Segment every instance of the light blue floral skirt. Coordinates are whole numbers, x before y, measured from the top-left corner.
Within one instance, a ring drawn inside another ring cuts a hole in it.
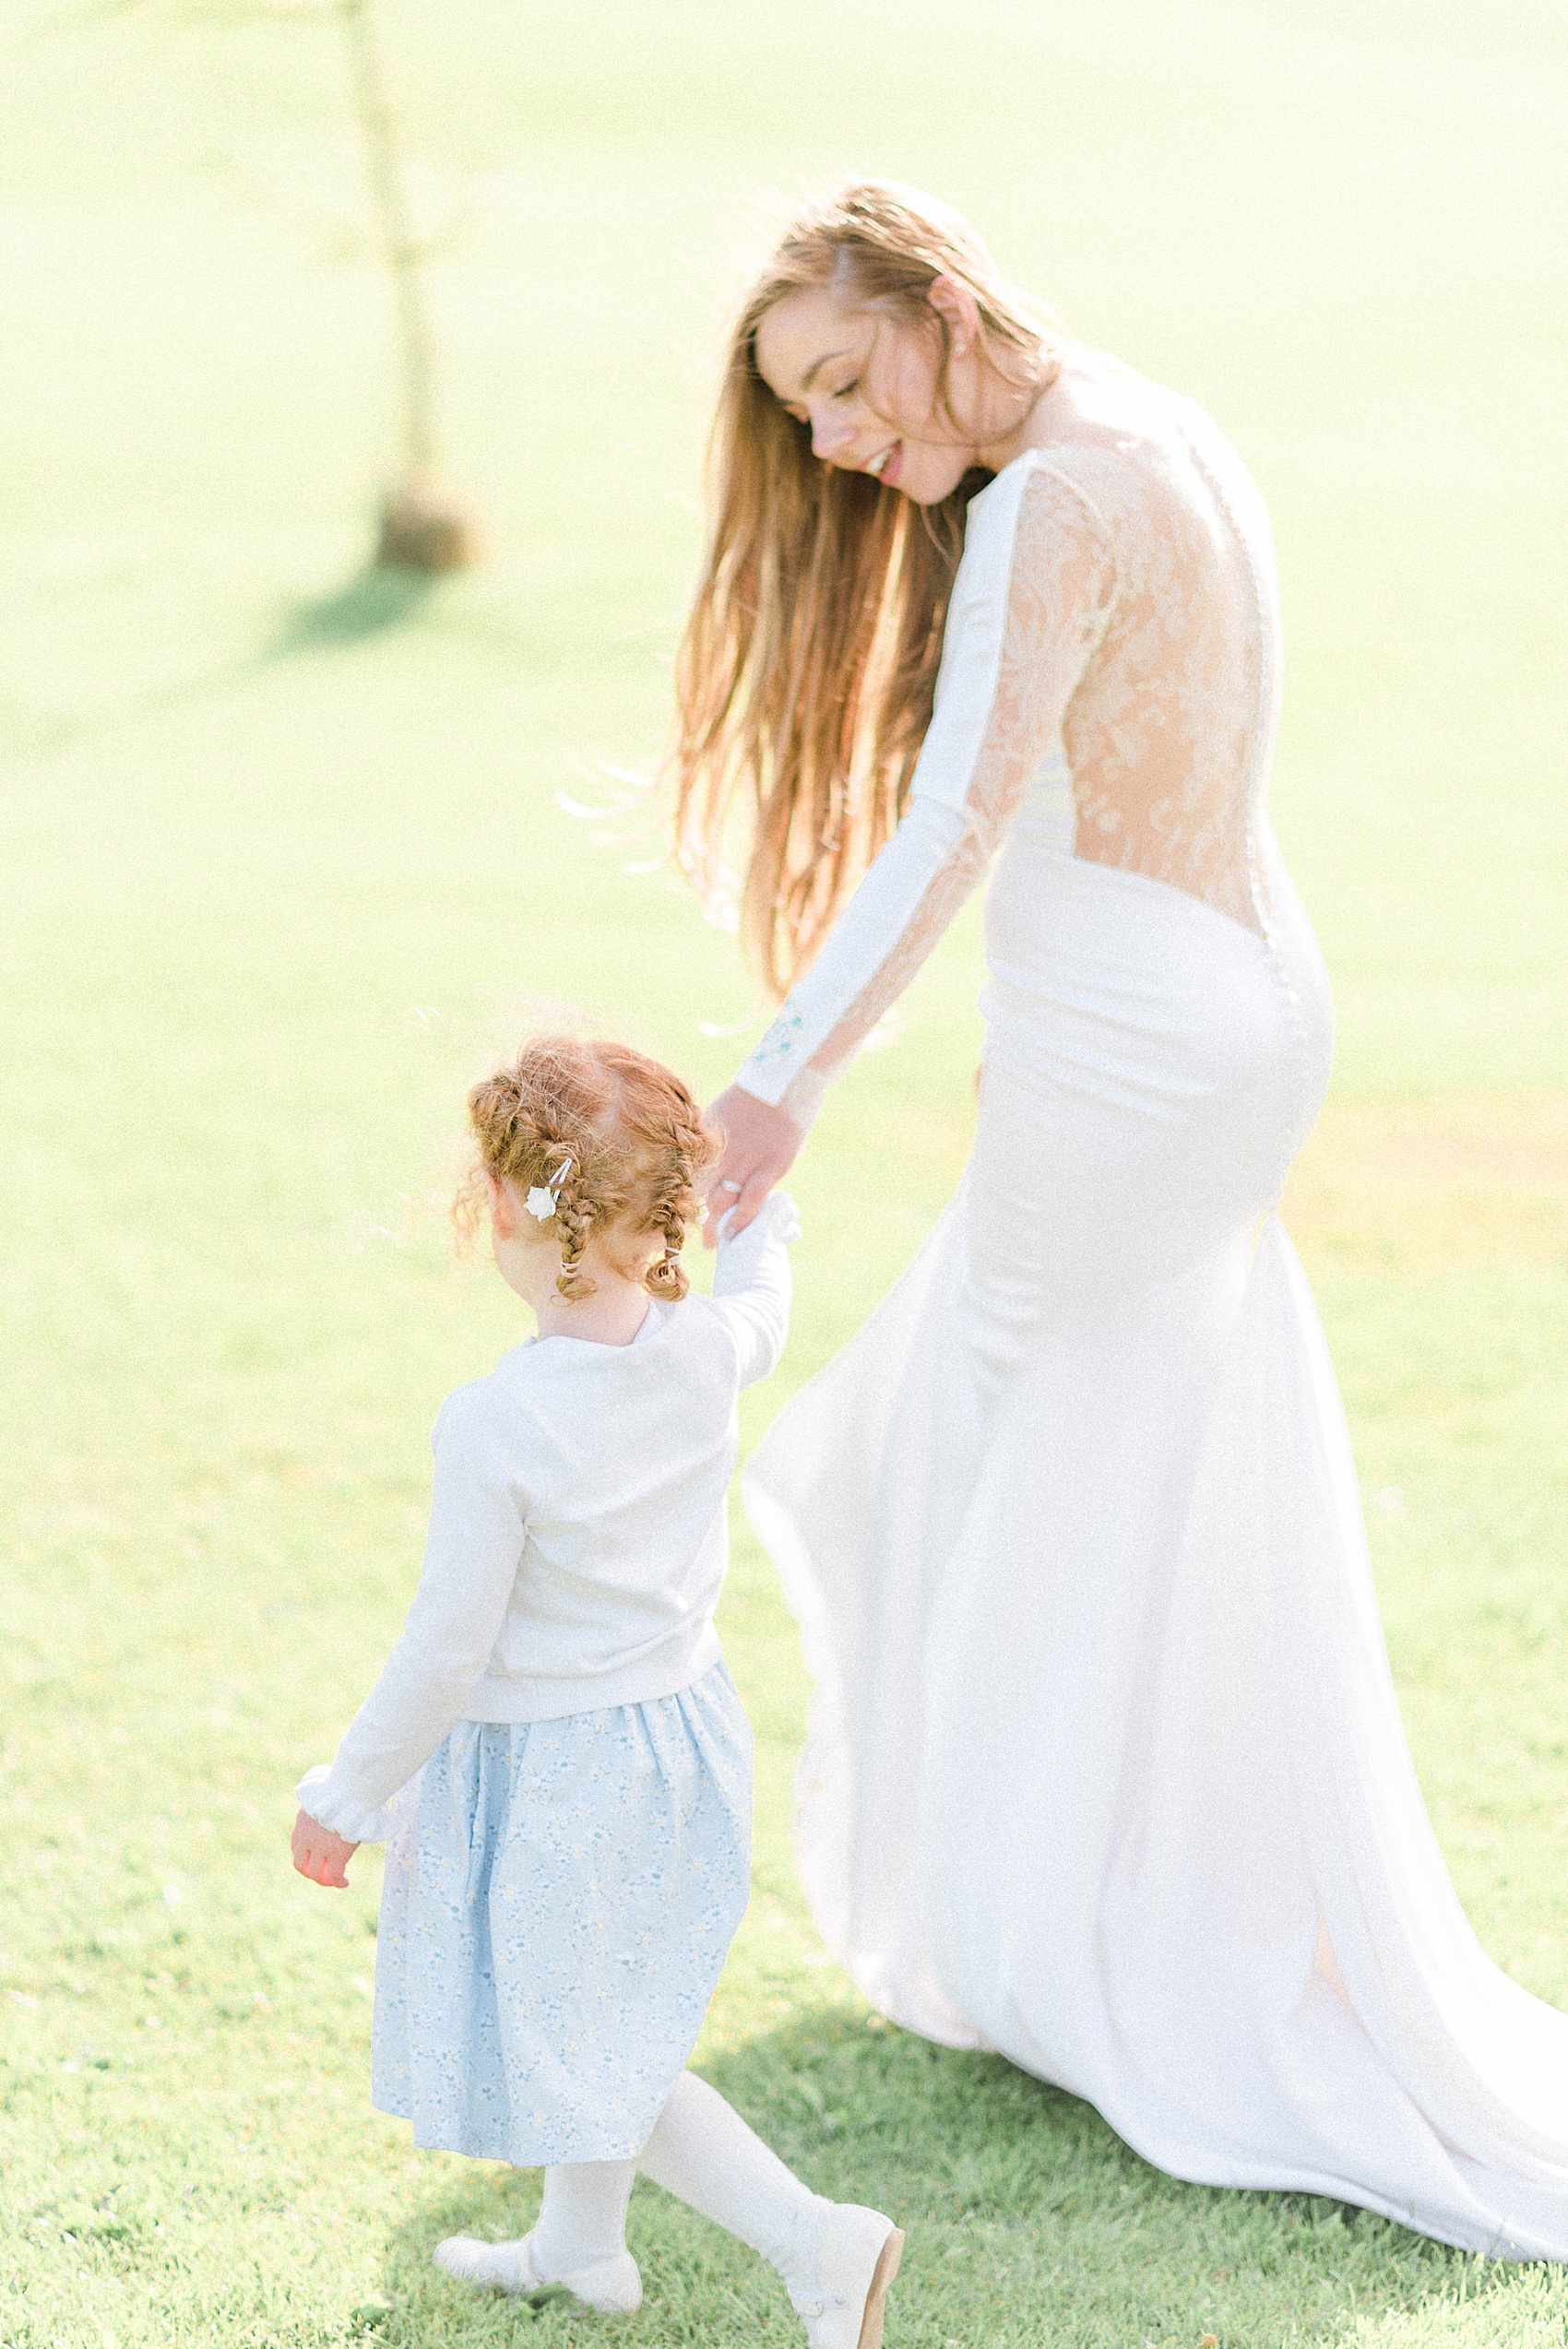
[[[526,2165],[630,2158],[638,2154],[689,2056],[749,1893],[752,1734],[726,1666],[720,1665],[674,1696],[529,1725],[459,1723],[398,1801],[399,1820],[387,1849],[378,1938],[373,2048],[373,2103],[412,2124],[416,2144]]]

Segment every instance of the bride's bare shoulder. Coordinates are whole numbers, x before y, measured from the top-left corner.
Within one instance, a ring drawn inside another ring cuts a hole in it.
[[[1031,418],[1030,443],[1043,457],[1082,446],[1108,449],[1127,457],[1158,457],[1180,438],[1180,397],[1110,354],[1083,345],[1071,345],[1058,373]]]
[[[1220,446],[1215,429],[1188,398],[1151,380],[1106,352],[1075,344],[1031,417],[1027,446],[1039,469],[1063,478],[1117,536],[1174,527],[1205,499],[1194,466],[1194,433]]]

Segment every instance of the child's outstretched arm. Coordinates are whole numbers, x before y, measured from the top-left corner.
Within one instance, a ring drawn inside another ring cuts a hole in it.
[[[776,1189],[740,1234],[730,1236],[728,1215],[719,1222],[713,1300],[729,1323],[737,1344],[742,1387],[762,1378],[774,1370],[787,1338],[791,1293],[789,1245],[800,1234],[800,1219],[790,1193]]]
[[[367,1700],[345,1735],[332,1765],[309,1771],[297,1790],[303,1809],[294,1830],[294,1866],[318,1882],[340,1885],[347,1858],[360,1842],[384,1840],[391,1825],[385,1806],[430,1757],[457,1721],[490,1661],[510,1602],[524,1544],[527,1516],[517,1482],[515,1428],[500,1421],[493,1394],[480,1386],[457,1391],[438,1418],[434,1441],[435,1466],[429,1529],[420,1583],[402,1632]]]

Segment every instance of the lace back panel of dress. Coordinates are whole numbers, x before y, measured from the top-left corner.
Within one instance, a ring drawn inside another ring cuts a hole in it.
[[[1172,422],[1172,401],[1159,436],[1096,467],[1093,495],[1116,558],[1117,596],[1111,620],[1066,713],[1063,736],[1074,779],[1077,857],[1132,871],[1181,889],[1260,933],[1267,922],[1255,852],[1261,798],[1272,741],[1277,658],[1277,621],[1266,516],[1254,485],[1206,418]]]

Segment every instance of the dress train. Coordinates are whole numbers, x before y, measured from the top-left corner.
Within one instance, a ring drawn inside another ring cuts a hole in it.
[[[1278,1181],[1235,1150],[1194,1149],[1211,1126],[1245,1139],[1248,1099],[1284,1167],[1301,1136],[1241,1071],[1227,1097],[1212,1072],[1246,1021],[1220,1017],[1183,1066],[1168,1012],[1183,935],[1208,967],[1207,1001],[1280,991],[1260,942],[1173,892],[1035,856],[1059,964],[1036,972],[1031,1062],[995,989],[975,1160],[958,1193],[883,1306],[778,1418],[746,1473],[746,1502],[800,1622],[815,1695],[799,1782],[798,1864],[823,1936],[873,2003],[902,2025],[951,2046],[988,2046],[1089,2101],[1148,2160],[1199,2183],[1321,2192],[1376,2210],[1451,2244],[1513,2259],[1568,2259],[1568,2018],[1515,1986],[1482,1952],[1454,1894],[1410,1763],[1381,1633],[1344,1414],[1311,1293],[1277,1216],[1234,1216],[1236,1166],[1272,1196]],[[1133,1086],[1130,1004],[1158,1003],[1163,1032],[1146,1056],[1163,1090]],[[1009,1267],[1028,1214],[1037,1258],[1021,1290]],[[1191,1242],[1170,1262],[1139,1252],[1182,1228]],[[1107,950],[1119,898],[1131,909],[1121,959]],[[1073,905],[1092,898],[1097,920],[1075,933]]]

